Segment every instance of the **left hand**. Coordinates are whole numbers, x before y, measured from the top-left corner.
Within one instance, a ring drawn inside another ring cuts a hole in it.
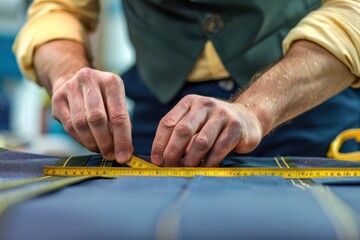
[[[239,103],[233,103],[213,98],[196,95],[188,95],[183,98],[167,115],[163,117],[159,124],[153,144],[151,156],[152,162],[157,165],[162,165],[166,167],[178,166],[195,167],[200,165],[204,159],[203,166],[209,167],[218,165],[229,152],[234,151],[238,153],[247,153],[255,149],[260,142],[263,135],[262,127],[255,114],[251,112],[251,109]],[[184,153],[186,153],[184,160],[180,161]]]

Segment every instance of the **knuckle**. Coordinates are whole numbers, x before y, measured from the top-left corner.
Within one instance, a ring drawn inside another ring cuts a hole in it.
[[[55,92],[53,96],[52,97],[51,102],[52,100],[52,106],[56,106],[58,105],[63,101],[62,94],[58,93],[60,92]]]
[[[106,120],[106,115],[100,111],[92,111],[89,116],[88,119],[89,124],[95,126],[100,126],[104,124],[105,122],[106,124],[107,118]]]
[[[81,68],[77,73],[76,77],[74,77],[78,80],[76,81],[69,81],[69,84],[73,83],[77,85],[77,81],[81,82],[79,83],[82,84],[86,84],[86,83],[91,81],[91,77],[93,69],[92,69],[88,67],[83,67],[85,68]]]
[[[91,73],[92,69],[88,67],[84,67],[82,68],[79,70],[78,70],[77,74],[82,77],[85,78],[89,77],[90,73]]]
[[[67,101],[72,101],[72,96],[77,95],[79,90],[79,83],[80,82],[71,80],[65,83],[64,82],[63,88],[56,91],[58,92],[55,92],[60,95],[58,96],[64,99],[66,98]]]
[[[191,124],[185,123],[180,123],[175,127],[174,131],[178,136],[183,137],[187,137],[192,136],[192,129],[190,125]]]
[[[197,98],[198,96],[194,94],[189,94],[185,96],[184,96],[182,100],[187,101],[191,101]]]
[[[228,110],[225,108],[221,106],[216,105],[216,103],[210,103],[212,104],[211,109],[212,107],[212,116],[216,117],[219,120],[221,120],[225,122],[229,122],[232,121],[232,117]]]
[[[79,115],[74,118],[74,122],[73,124],[76,129],[83,130],[87,130],[89,128],[87,120],[85,116],[83,115]]]
[[[218,155],[221,154],[221,155],[225,153],[227,153],[229,144],[228,145],[227,141],[219,141],[214,147],[214,153]]]
[[[111,76],[107,78],[103,81],[104,88],[107,94],[119,94],[124,87],[122,80],[120,80],[120,78],[116,76]]]
[[[160,126],[162,126],[166,128],[171,129],[175,127],[177,122],[172,118],[168,116],[166,116],[162,118],[160,122]]]
[[[203,97],[205,98],[202,98],[200,102],[200,106],[204,108],[215,108],[217,105],[216,101],[215,100],[215,99],[207,97]],[[223,109],[221,108],[217,109],[219,110]]]
[[[120,111],[116,111],[115,113],[114,111],[112,115],[111,115],[109,120],[112,125],[117,126],[121,126],[125,124],[129,121],[129,117],[127,113]]]
[[[64,122],[66,123],[63,123],[63,128],[64,126],[65,131],[71,134],[71,133],[75,132],[75,130],[71,120],[69,119]]]
[[[190,94],[185,96],[180,100],[179,104],[184,106],[188,106],[188,107],[192,105],[192,103],[197,101],[199,97],[199,96],[194,94]]]
[[[188,94],[190,95],[186,95],[182,100],[184,104],[190,105],[195,104],[199,107],[201,108],[205,108],[209,107],[210,108],[215,106],[216,105],[216,101],[214,98],[202,96],[197,95],[193,94]]]
[[[55,109],[61,109],[62,106],[67,105],[67,102],[66,91],[61,90],[57,90],[53,95],[51,98],[51,103],[53,111]]]
[[[111,88],[118,88],[120,83],[121,85],[122,83],[122,81],[121,81],[119,76],[112,73],[110,73],[106,75],[103,80],[104,84]]]
[[[113,73],[109,72],[102,72],[101,76],[101,80],[102,84],[105,88],[106,91],[119,91],[120,88],[123,88],[123,82],[121,78],[117,75]]]
[[[241,134],[241,127],[242,127],[240,122],[236,119],[231,119],[228,121],[228,125],[229,127],[232,131],[233,132]]]
[[[196,139],[195,137],[193,144],[195,148],[201,151],[209,150],[210,148],[211,147],[209,142],[208,139],[207,139],[203,137],[197,137]]]

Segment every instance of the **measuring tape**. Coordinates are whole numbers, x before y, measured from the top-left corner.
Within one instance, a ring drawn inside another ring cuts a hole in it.
[[[142,159],[134,155],[132,155],[130,159],[126,164],[127,165],[133,168],[161,168],[157,166]]]
[[[302,179],[307,178],[357,177],[360,177],[360,168],[334,168],[330,167],[324,168],[238,168],[234,168],[218,167],[214,168],[196,167],[159,167],[139,158],[133,155],[127,164],[131,167],[95,167],[73,166],[48,166],[44,167],[44,174],[50,176],[64,176],[68,177],[79,176],[92,176],[109,177],[132,176],[159,176],[182,177],[193,177],[197,175],[219,177],[257,176],[277,176],[285,178],[298,178]]]
[[[193,177],[197,175],[219,177],[257,176],[277,176],[285,178],[297,178],[301,179],[306,178],[353,177],[360,177],[360,168],[189,168],[191,167],[181,168],[175,167],[169,168],[165,167],[161,168],[132,168],[110,167],[67,167],[49,166],[44,168],[45,175],[58,176],[64,176],[68,177],[75,176],[94,176],[109,177],[132,176],[160,176],[183,177]]]

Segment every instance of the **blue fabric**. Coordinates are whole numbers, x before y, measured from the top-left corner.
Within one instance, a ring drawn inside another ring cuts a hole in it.
[[[8,179],[23,178],[30,177],[34,177],[43,175],[43,167],[49,165],[54,165],[59,158],[59,157],[34,154],[23,152],[18,152],[8,151],[5,149],[0,149],[0,182]]]
[[[130,177],[111,180],[103,179],[72,186],[48,196],[30,200],[11,209],[4,217],[4,222],[2,230],[3,239],[40,239],[65,239],[155,239],[157,226],[160,217],[184,189],[190,192],[180,204],[179,209],[179,223],[179,233],[170,231],[165,239],[175,238],[178,234],[180,239],[268,239],[271,235],[271,239],[337,239],[330,221],[310,193],[294,187],[287,181],[273,177],[254,177],[225,179],[219,178],[197,177],[193,179],[171,178],[147,178]],[[170,217],[166,221],[177,220]]]
[[[255,151],[251,152],[248,156],[265,157],[269,157],[278,155],[299,156],[325,157],[330,143],[340,132],[346,129],[359,127],[360,115],[360,105],[359,90],[349,88],[312,110],[305,113],[291,121],[282,125],[265,137]],[[132,119],[133,139],[135,153],[149,155],[151,150],[151,145],[160,119],[184,96],[190,94],[196,94],[224,99],[228,99],[236,94],[238,86],[228,91],[221,88],[217,81],[210,81],[203,83],[186,83],[182,90],[174,100],[168,104],[164,105],[159,102],[143,83],[135,67],[122,76],[128,97],[135,101],[135,107]],[[347,152],[359,150],[358,143],[349,141],[341,151]]]
[[[168,239],[172,238],[183,239],[338,239],[335,225],[328,212],[323,209],[322,203],[316,200],[311,189],[302,187],[292,181],[276,177],[264,177],[260,176],[248,177],[220,178],[199,176],[191,179],[163,177],[124,177],[113,179],[92,179],[40,197],[34,198],[13,206],[0,217],[0,240],[29,239],[78,239]],[[56,165],[59,161],[58,157],[3,151],[0,155],[0,182],[27,177],[41,176],[43,165]],[[322,183],[328,186],[337,197],[360,219],[359,194],[360,178],[353,178],[349,181],[342,181],[347,178],[335,178]],[[360,167],[360,163],[348,162],[322,158],[285,157],[287,164],[299,167]],[[272,158],[242,157],[230,157],[223,161],[223,166],[270,167],[278,167],[278,163]],[[82,159],[81,163],[90,166],[98,165],[101,156],[93,155]],[[360,223],[352,218],[357,229],[360,229]],[[6,191],[0,189],[0,198]],[[279,164],[284,165],[279,157]],[[30,188],[26,186],[17,189]]]

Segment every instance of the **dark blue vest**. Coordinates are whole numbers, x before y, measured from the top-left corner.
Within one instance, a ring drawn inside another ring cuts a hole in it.
[[[124,0],[124,7],[129,27],[130,37],[135,48],[139,72],[146,84],[161,102],[165,103],[171,100],[182,87],[197,57],[202,50],[206,41],[211,40],[214,45],[226,68],[230,73],[233,79],[242,87],[246,86],[254,73],[279,59],[282,54],[281,42],[287,34],[306,14],[320,6],[321,0],[195,0],[191,1],[183,0]]]

